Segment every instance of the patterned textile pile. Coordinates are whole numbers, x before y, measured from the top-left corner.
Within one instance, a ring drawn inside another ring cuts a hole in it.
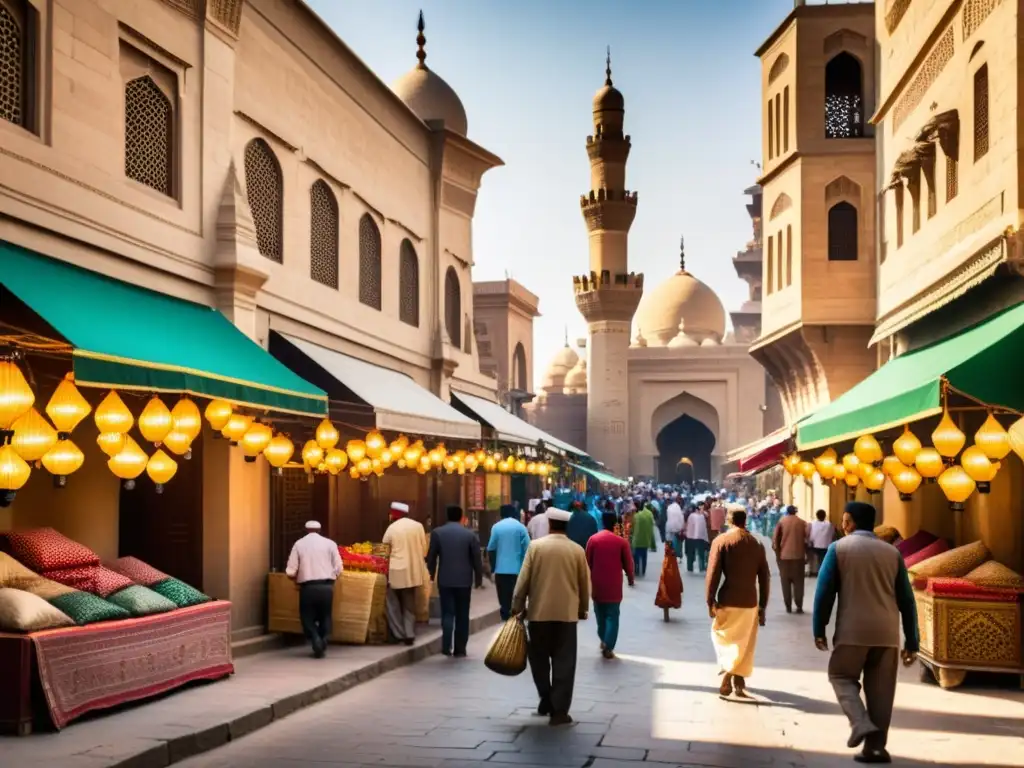
[[[1016,601],[1024,592],[1024,577],[991,558],[991,553],[980,541],[952,549],[942,540],[936,540],[916,553],[906,558],[906,564],[914,587],[937,596],[996,601]]]
[[[914,555],[939,540],[939,537],[926,530],[921,530],[909,538],[902,540],[895,545],[905,559]]]
[[[974,583],[965,578],[936,577],[928,580],[926,591],[936,596],[964,599],[973,599],[997,602],[1013,602],[1017,600],[1020,594],[1020,589],[1010,589],[981,586]]]
[[[963,577],[991,558],[991,553],[982,542],[978,541],[936,555],[908,567],[909,574],[915,585],[924,588],[928,579],[935,577]]]

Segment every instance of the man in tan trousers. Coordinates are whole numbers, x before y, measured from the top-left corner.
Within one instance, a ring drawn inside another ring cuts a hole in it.
[[[792,613],[794,602],[797,614],[803,614],[804,583],[805,579],[806,547],[808,524],[797,515],[797,508],[791,505],[786,508],[786,513],[776,527],[773,537],[773,549],[776,555],[780,573],[783,599],[787,613]]]

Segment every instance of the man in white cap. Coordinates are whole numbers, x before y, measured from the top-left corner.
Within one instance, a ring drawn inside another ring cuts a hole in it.
[[[427,549],[427,536],[423,525],[409,517],[409,505],[401,502],[392,502],[391,507],[392,520],[383,537],[383,543],[390,546],[390,555],[386,609],[387,620],[392,636],[408,645],[414,645],[415,639],[417,592],[428,580],[427,568],[424,560]]]
[[[321,523],[312,519],[305,524],[306,534],[293,545],[286,567],[286,574],[298,584],[300,592],[299,601],[300,620],[305,634],[311,643],[315,658],[324,657],[332,625],[332,612],[334,585],[343,568],[338,545],[330,539],[320,535]]]

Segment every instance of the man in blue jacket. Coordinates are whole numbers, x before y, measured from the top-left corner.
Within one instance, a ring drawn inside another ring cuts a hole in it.
[[[469,632],[471,595],[474,585],[479,589],[482,585],[482,561],[480,543],[476,534],[462,524],[463,510],[457,506],[448,506],[446,511],[447,523],[431,531],[428,553],[426,559],[428,572],[438,585],[442,616],[442,653],[447,656],[466,657]]]
[[[829,650],[825,632],[838,596],[838,603],[828,675],[838,700],[851,725],[850,749],[864,744],[864,750],[853,759],[862,763],[890,763],[891,759],[886,749],[888,730],[890,725],[900,660],[907,666],[912,665],[920,648],[914,595],[902,556],[896,548],[877,538],[873,533],[876,512],[873,506],[860,502],[849,502],[846,507],[842,523],[847,536],[830,545],[819,570],[812,621],[816,647],[823,652]],[[900,623],[905,639],[900,653]],[[862,685],[866,704],[861,698]]]
[[[499,601],[502,620],[507,620],[511,614],[511,604],[516,582],[530,543],[530,538],[527,528],[519,521],[514,505],[501,505],[500,515],[502,519],[491,528],[487,549]]]

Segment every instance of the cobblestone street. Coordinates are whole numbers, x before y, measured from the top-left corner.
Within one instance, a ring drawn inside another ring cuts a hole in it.
[[[775,580],[767,625],[759,639],[756,673],[749,681],[755,702],[721,701],[702,597],[703,578],[684,573],[684,606],[667,625],[653,604],[661,557],[653,557],[647,577],[625,596],[617,661],[602,661],[592,619],[580,627],[580,647],[572,726],[554,729],[530,714],[537,701],[529,673],[508,680],[486,670],[481,660],[493,632],[485,632],[471,639],[469,660],[459,661],[436,656],[393,672],[305,710],[217,750],[180,764],[185,768],[296,768],[333,765],[442,766],[448,768],[494,764],[608,768],[642,761],[675,766],[741,767],[854,765],[845,744],[848,731],[825,675],[827,656],[814,650],[810,635],[810,606],[814,579],[808,579],[807,615],[785,615]],[[1024,694],[1016,690],[978,687],[971,681],[960,691],[943,691],[932,683],[921,683],[918,668],[903,669],[889,746],[896,764],[907,766],[944,765],[1024,766]]]

